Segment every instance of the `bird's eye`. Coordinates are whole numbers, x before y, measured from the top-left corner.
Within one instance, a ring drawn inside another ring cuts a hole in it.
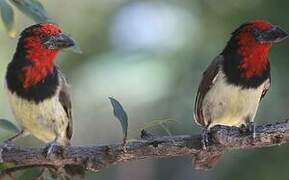
[[[254,28],[253,30],[252,28],[252,34],[257,41],[261,41],[262,39],[262,32],[258,29]]]
[[[255,37],[261,36],[259,35],[261,34],[260,31],[258,29],[254,28],[253,30],[252,28],[252,33],[254,36]]]
[[[39,36],[41,39],[45,39],[46,36],[43,34],[39,34]]]

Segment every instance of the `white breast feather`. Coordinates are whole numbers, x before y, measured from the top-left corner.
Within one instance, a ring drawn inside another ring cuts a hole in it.
[[[247,120],[253,121],[259,104],[260,99],[265,83],[261,85],[257,89],[243,89],[237,86],[228,84],[222,71],[220,71],[214,80],[217,82],[214,85],[209,91],[204,98],[203,104],[203,108],[204,118],[207,124],[210,120],[212,122],[208,128],[218,125],[239,126],[246,123]]]
[[[68,122],[66,113],[64,109],[58,99],[58,96],[55,96],[49,99],[43,101],[37,104],[32,101],[29,101],[19,97],[15,93],[11,94],[8,90],[8,95],[11,108],[16,120],[23,129],[29,132],[37,138],[45,142],[50,142],[54,140],[57,133],[60,136],[64,137],[65,135],[67,124]]]

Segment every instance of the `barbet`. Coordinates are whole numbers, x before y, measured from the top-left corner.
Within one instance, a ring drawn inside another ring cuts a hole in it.
[[[263,20],[254,20],[243,24],[233,32],[231,37],[223,51],[215,58],[205,71],[199,86],[195,102],[195,106],[194,113],[196,122],[205,128],[203,135],[203,146],[207,141],[207,133],[209,129],[217,125],[234,126],[239,127],[247,125],[255,138],[255,125],[254,120],[260,101],[266,95],[271,83],[270,68],[270,64],[268,59],[268,55],[273,43],[279,42],[283,40],[288,36],[287,32],[282,29]]]
[[[21,33],[14,57],[7,67],[6,80],[6,86],[10,105],[15,118],[21,128],[21,132],[8,140],[11,141],[23,136],[30,134],[34,136],[38,139],[46,143],[50,143],[48,147],[48,153],[55,147],[68,145],[72,136],[72,127],[71,100],[68,91],[67,83],[63,74],[58,67],[53,64],[60,50],[75,46],[75,42],[67,35],[63,33],[57,25],[49,23],[42,23],[28,27]]]

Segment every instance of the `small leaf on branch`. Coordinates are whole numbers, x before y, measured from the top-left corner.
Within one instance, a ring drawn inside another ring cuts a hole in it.
[[[23,13],[34,20],[34,21],[38,23],[43,22],[51,22],[52,20],[52,19],[48,17],[48,14],[41,3],[37,0],[10,0],[10,2],[11,2]]]
[[[7,31],[9,36],[13,38],[15,38],[17,33],[15,22],[15,16],[14,11],[11,5],[5,0],[0,0],[0,5],[1,17]]]
[[[117,100],[112,97],[109,97],[111,104],[112,104],[114,116],[118,119],[121,124],[123,135],[123,143],[126,144],[127,138],[128,122],[128,118],[127,114],[124,109],[122,105]]]
[[[15,133],[19,132],[19,130],[16,125],[11,122],[8,120],[4,119],[0,119],[0,128],[4,129],[11,132]]]

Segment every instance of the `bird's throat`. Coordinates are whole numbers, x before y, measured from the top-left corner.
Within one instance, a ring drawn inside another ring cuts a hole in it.
[[[239,67],[241,70],[241,77],[245,79],[249,79],[255,76],[261,76],[266,70],[268,63],[268,55],[269,51],[273,44],[269,43],[265,43],[261,44],[256,42],[254,39],[250,38],[243,38],[247,36],[242,36],[244,37],[239,39],[239,45],[238,52],[241,57],[241,59]]]
[[[35,85],[45,79],[50,72],[52,72],[53,68],[53,64],[36,64],[38,63],[31,65],[25,67],[24,66],[22,70],[23,72],[23,77],[21,78],[22,84],[24,89],[26,89],[30,87]]]
[[[52,72],[54,66],[53,62],[57,55],[59,51],[57,50],[52,50],[48,49],[41,44],[40,40],[31,38],[24,39],[25,43],[25,59],[26,59],[31,62],[29,65],[23,67],[22,69],[23,75],[21,78],[22,83],[24,88],[26,89],[40,82],[51,72]]]

